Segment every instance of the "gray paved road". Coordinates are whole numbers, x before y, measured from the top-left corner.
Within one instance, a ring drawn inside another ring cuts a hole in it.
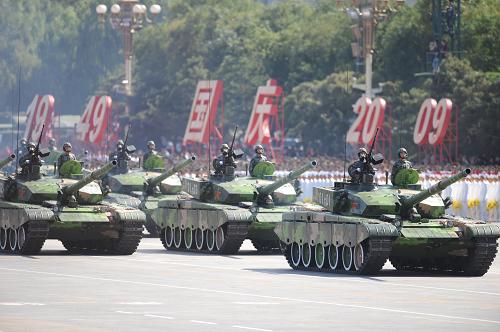
[[[282,256],[270,255],[256,255],[250,243],[245,243],[243,255],[223,257],[165,252],[158,239],[144,239],[137,253],[131,256],[120,257],[100,256],[68,256],[58,241],[48,241],[41,255],[30,257],[0,255],[0,331],[281,331],[333,330],[344,331],[375,331],[379,330],[414,331],[500,331],[500,263],[498,259],[485,277],[471,278],[400,273],[387,264],[381,274],[375,277],[363,277],[291,271]]]

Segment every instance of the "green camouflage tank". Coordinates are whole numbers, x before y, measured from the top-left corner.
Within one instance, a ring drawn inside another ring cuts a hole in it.
[[[142,237],[142,229],[145,218],[144,213],[139,210],[114,204],[102,204],[103,194],[100,185],[97,181],[116,166],[116,161],[107,165],[78,180],[68,178],[44,177],[34,180],[18,175],[6,178],[0,178],[0,251],[28,255],[39,253],[46,239],[59,239],[67,250],[71,251],[98,251],[113,254],[126,255],[134,253]],[[75,167],[81,165],[75,161],[68,161],[73,162]]]
[[[110,175],[106,178],[106,182],[111,192],[106,196],[105,201],[140,209],[146,213],[146,221],[145,226],[150,235],[158,237],[158,231],[155,224],[151,218],[151,213],[158,205],[158,200],[169,199],[175,200],[182,190],[182,186],[181,179],[176,173],[183,169],[196,160],[195,156],[192,157],[166,171],[161,169],[145,170],[132,170],[129,172],[121,174]]]
[[[183,179],[183,189],[193,197],[180,198],[175,200],[160,200],[157,208],[151,216],[160,230],[160,239],[166,249],[225,254],[232,254],[237,253],[244,239],[251,239],[258,250],[271,250],[279,247],[279,242],[273,230],[277,222],[281,221],[281,215],[293,207],[297,197],[294,187],[289,183],[317,164],[315,160],[290,173],[287,177],[276,180],[273,176],[249,177],[234,177],[234,166],[226,166],[225,175],[217,176],[212,174],[209,179]],[[270,163],[262,162],[261,166],[257,165],[256,169],[269,169]]]
[[[422,270],[445,271],[480,276],[487,272],[497,252],[497,240],[500,236],[500,225],[446,215],[445,210],[450,202],[440,196],[440,192],[455,182],[465,177],[471,172],[469,168],[455,175],[447,178],[425,190],[421,190],[420,185],[410,184],[401,186],[381,185],[370,183],[335,183],[334,187],[314,188],[313,200],[317,204],[303,210],[284,214],[282,222],[276,227],[275,232],[286,245],[285,256],[291,268],[305,270],[317,270],[334,272],[351,270],[361,274],[373,274],[379,271],[389,258],[394,267],[399,270]],[[414,178],[416,172],[410,169],[406,174],[408,178]]]

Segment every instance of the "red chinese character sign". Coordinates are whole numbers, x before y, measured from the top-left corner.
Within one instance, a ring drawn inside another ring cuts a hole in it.
[[[260,86],[257,91],[250,118],[244,137],[244,143],[251,146],[258,144],[267,145],[269,146],[274,159],[280,159],[276,154],[277,150],[283,151],[284,133],[283,89],[278,85],[276,80],[268,80],[266,86]]]
[[[199,81],[196,90],[183,141],[183,145],[194,143],[208,144],[213,131],[221,142],[222,140],[222,130],[221,126],[216,126],[215,121],[220,100],[222,96],[223,88],[223,81],[219,80],[213,80],[209,81]]]
[[[36,95],[29,106],[28,105],[25,131],[23,137],[30,141],[35,142],[39,139],[43,126],[45,125],[44,133],[49,133],[51,129],[52,120],[54,113],[54,97],[50,95]]]
[[[353,112],[358,115],[346,134],[346,142],[355,145],[370,145],[375,137],[376,129],[379,128],[379,132],[375,147],[377,152],[382,152],[386,157],[391,158],[392,153],[391,148],[392,140],[391,119],[389,115],[388,122],[384,123],[386,115],[386,103],[385,99],[378,97],[373,100],[362,95],[356,102],[353,107]]]
[[[413,135],[414,143],[418,145],[421,153],[425,156],[432,155],[433,161],[437,162],[452,161],[458,159],[458,145],[457,116],[455,113],[455,120],[452,124],[452,100],[445,98],[441,99],[438,103],[435,99],[429,98],[423,102],[418,113]],[[451,130],[448,130],[451,124],[452,126]]]
[[[105,137],[106,129],[108,125],[108,120],[111,114],[112,104],[112,99],[108,96],[93,96],[89,101],[82,116],[81,116],[76,128],[78,139],[86,143],[93,144],[99,144]]]

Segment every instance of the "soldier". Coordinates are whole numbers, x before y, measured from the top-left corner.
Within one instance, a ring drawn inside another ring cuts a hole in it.
[[[159,154],[158,153],[155,149],[155,142],[151,140],[147,142],[147,147],[148,151],[144,154],[143,159],[143,164],[146,162],[149,157],[155,155],[155,156]]]
[[[232,166],[236,168],[236,162],[235,162],[233,157],[229,155],[229,148],[228,144],[223,144],[220,149],[221,153],[218,157],[213,160],[213,166],[215,171],[215,175],[224,175],[225,173],[225,166]]]
[[[250,175],[253,176],[253,171],[255,167],[259,162],[263,161],[267,161],[267,157],[264,154],[264,148],[261,146],[263,145],[256,145],[254,148],[254,150],[256,154],[251,160],[250,162],[249,169]]]
[[[50,138],[48,144],[48,149],[50,152],[55,151],[57,151],[56,142],[57,141],[53,138]]]
[[[397,160],[394,164],[392,168],[391,175],[391,183],[395,185],[395,179],[398,172],[403,169],[410,169],[412,168],[412,164],[411,162],[407,160],[408,154],[406,149],[401,147],[398,151],[399,160]]]
[[[128,163],[131,159],[131,158],[128,153],[123,140],[119,140],[117,143],[116,148],[116,152],[111,153],[109,157],[109,161],[116,160],[117,162],[116,172],[113,173],[119,173],[117,174],[127,173],[128,171]]]
[[[374,175],[375,173],[370,161],[368,159],[368,151],[364,148],[360,148],[358,152],[358,156],[359,160],[350,165],[348,169],[348,172],[351,177],[351,183],[361,183],[363,178],[363,174],[367,174]]]
[[[42,164],[41,158],[48,156],[49,152],[44,153],[39,150],[33,142],[29,142],[26,146],[27,152],[19,159],[19,163],[21,167],[21,175],[28,176],[34,179],[39,178],[40,174],[40,167]]]
[[[60,175],[61,175],[60,171],[63,164],[67,161],[72,160],[76,160],[75,156],[72,152],[72,147],[71,143],[67,142],[65,142],[63,146],[63,153],[58,158],[57,163],[57,167],[59,174]]]

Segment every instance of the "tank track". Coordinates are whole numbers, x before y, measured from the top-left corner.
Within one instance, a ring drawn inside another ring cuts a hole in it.
[[[334,273],[352,274],[371,275],[375,274],[381,270],[391,254],[392,248],[393,238],[376,237],[378,238],[371,238],[367,239],[368,252],[366,253],[366,257],[362,265],[359,270],[355,270],[353,263],[350,270],[345,270],[342,265],[342,256],[339,251],[338,263],[336,269],[331,269],[329,265],[327,256],[322,268],[319,268],[313,263],[307,267],[302,264],[295,266],[292,261],[290,250],[291,245],[287,244],[284,255],[290,267],[291,267],[295,270],[308,271],[314,271]]]
[[[156,224],[152,219],[151,216],[147,215],[146,222],[144,223],[144,227],[145,227],[149,234],[149,237],[159,237],[159,231]]]
[[[474,246],[469,251],[469,256],[465,257],[452,257],[432,260],[428,259],[410,259],[398,257],[390,257],[391,264],[398,270],[407,271],[420,271],[444,273],[448,273],[460,275],[475,276],[481,276],[486,274],[495,258],[498,250],[497,238],[491,237],[479,237],[474,239]]]
[[[49,222],[41,220],[37,220],[33,221],[29,221],[21,226],[25,232],[25,238],[24,243],[20,249],[19,247],[19,243],[17,243],[16,249],[12,250],[8,241],[7,246],[4,250],[0,250],[0,252],[10,254],[32,255],[37,254],[40,252],[48,235],[49,231]]]
[[[101,254],[124,255],[130,255],[135,252],[142,238],[142,222],[132,221],[124,221],[124,225],[122,230],[120,233],[120,238],[116,239],[97,240],[79,241],[61,241],[64,247],[71,253],[90,254]]]
[[[179,248],[177,248],[173,245],[169,247],[167,244],[164,234],[165,229],[161,230],[160,238],[163,245],[165,249],[175,251],[179,251],[201,253],[212,254],[227,255],[236,254],[247,236],[250,223],[243,223],[240,221],[236,222],[228,221],[223,225],[225,233],[225,238],[224,243],[218,251],[216,247],[211,251],[209,251],[205,242],[201,250],[197,249],[194,242],[190,249],[186,248],[184,244]]]

